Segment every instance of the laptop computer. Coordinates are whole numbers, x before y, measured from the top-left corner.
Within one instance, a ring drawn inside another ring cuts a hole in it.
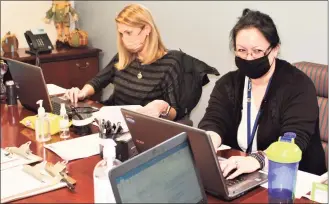
[[[87,104],[80,102],[76,104],[71,103],[71,102],[63,97],[49,96],[47,87],[44,78],[42,70],[40,67],[25,63],[15,60],[3,58],[8,64],[10,73],[14,81],[18,87],[18,96],[22,106],[36,113],[39,106],[36,102],[41,99],[43,100],[43,106],[47,112],[51,112],[58,115],[60,114],[60,104],[64,102],[68,114],[72,113],[72,106],[76,108],[79,107],[83,107],[89,110],[90,113],[99,110],[96,108],[92,107]],[[75,109],[81,112],[85,112],[80,109]]]
[[[258,171],[249,174],[245,174],[231,180],[225,179],[220,168],[219,159],[225,159],[217,156],[210,137],[206,131],[164,119],[152,117],[122,108],[121,110],[130,132],[132,139],[136,146],[137,151],[140,153],[146,151],[156,145],[182,132],[186,132],[188,136],[192,149],[196,164],[200,172],[204,187],[207,192],[215,196],[227,200],[231,200],[236,198],[255,188],[263,183],[267,182],[267,175]]]
[[[181,133],[157,145],[114,168],[109,173],[109,177],[115,199],[117,203],[207,203],[207,200],[198,171],[195,166],[192,153],[186,133]]]

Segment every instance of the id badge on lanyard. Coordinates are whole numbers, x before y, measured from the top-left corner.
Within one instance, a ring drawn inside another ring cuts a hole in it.
[[[268,92],[268,91],[272,78],[270,79],[266,89],[266,91],[262,101],[261,104],[260,108],[256,116],[252,130],[251,132],[251,95],[252,85],[250,77],[248,80],[247,95],[247,145],[247,153],[250,153],[252,148],[252,144],[254,139],[255,133],[257,129],[260,115],[261,115],[263,102]]]

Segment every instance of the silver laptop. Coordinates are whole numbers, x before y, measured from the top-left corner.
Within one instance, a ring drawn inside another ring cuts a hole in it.
[[[21,103],[25,108],[30,110],[36,113],[39,106],[36,102],[41,99],[43,100],[43,106],[47,112],[51,112],[59,115],[60,109],[60,103],[65,103],[68,114],[71,112],[71,107],[82,107],[87,108],[84,110],[90,109],[89,111],[90,113],[99,110],[84,103],[80,102],[76,104],[71,103],[70,101],[62,97],[56,97],[54,96],[50,98],[46,84],[44,78],[42,70],[40,67],[25,63],[15,60],[3,58],[8,64],[10,73],[14,81],[18,87],[18,96]]]
[[[133,141],[136,146],[136,148],[139,153],[143,152],[181,132],[186,132],[188,136],[192,149],[194,157],[202,179],[205,190],[209,193],[217,197],[223,198],[227,200],[231,200],[240,196],[263,183],[267,182],[267,175],[260,172],[256,172],[249,174],[242,175],[234,179],[230,180],[225,179],[220,168],[218,158],[210,137],[205,131],[168,120],[148,116],[129,110],[121,108],[121,111],[124,117],[130,132]]]
[[[200,177],[194,163],[193,156],[186,133],[181,133],[164,142],[157,145],[114,168],[109,173],[109,177],[112,187],[115,199],[117,203],[207,203],[207,201]]]

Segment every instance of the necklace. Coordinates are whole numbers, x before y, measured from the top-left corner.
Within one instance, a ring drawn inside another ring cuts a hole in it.
[[[142,79],[143,77],[141,70],[142,70],[142,66],[140,61],[139,60],[137,61],[138,69],[141,71],[138,72],[137,77],[138,79]]]
[[[141,72],[140,71],[137,75],[138,80],[139,79],[142,79],[143,76]]]

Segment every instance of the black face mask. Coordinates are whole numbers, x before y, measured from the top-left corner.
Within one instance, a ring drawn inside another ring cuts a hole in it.
[[[266,74],[269,70],[271,66],[268,58],[269,52],[268,54],[260,58],[252,60],[249,60],[243,59],[237,56],[235,57],[235,61],[236,65],[243,74],[252,79],[256,79],[261,77]]]

